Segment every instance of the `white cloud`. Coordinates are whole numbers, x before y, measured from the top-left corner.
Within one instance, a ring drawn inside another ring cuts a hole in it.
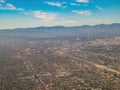
[[[22,8],[17,8],[13,5],[8,3],[4,6],[1,5],[0,8],[2,10],[15,10],[18,11],[16,10],[20,11],[24,11],[24,9]]]
[[[37,18],[44,19],[42,20],[48,21],[56,19],[56,16],[58,15],[54,14],[45,12],[43,12],[39,10],[37,11],[33,11],[33,15]]]
[[[89,3],[89,0],[76,0],[76,2],[87,3]]]
[[[0,3],[5,3],[5,0],[0,0]]]
[[[9,8],[7,9],[14,10],[17,8],[11,4],[8,3],[6,6]]]
[[[79,10],[73,10],[72,12],[76,13],[77,14],[88,16],[92,14],[90,11],[86,10],[83,11]]]
[[[100,10],[104,9],[103,8],[99,6],[96,5],[96,8]]]
[[[74,3],[70,3],[70,5],[75,6],[80,6],[80,4]]]
[[[52,6],[61,7],[62,5],[62,3],[58,2],[43,2],[45,3]]]
[[[64,20],[58,20],[60,21],[56,22],[56,25],[60,25],[67,26],[75,26],[78,22],[74,20],[68,20],[62,19]]]
[[[78,23],[74,20],[66,20],[58,22],[60,24],[71,24]]]
[[[62,8],[65,9],[63,8],[67,8],[67,6],[63,6]]]
[[[25,9],[21,8],[17,8],[13,5],[8,3],[7,5],[6,5],[8,10],[16,10],[23,11]]]
[[[77,22],[79,21],[73,20],[71,20],[67,19],[69,20],[62,19],[64,20],[59,20],[56,22],[56,26],[57,25],[70,26],[74,26],[79,23]]]

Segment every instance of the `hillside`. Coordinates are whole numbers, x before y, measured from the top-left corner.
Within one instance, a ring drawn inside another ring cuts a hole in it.
[[[91,39],[102,38],[107,38],[111,37],[118,36],[120,35],[120,23],[113,23],[115,24],[111,24],[105,25],[107,24],[102,24],[91,26],[86,25],[82,26],[68,27],[59,26],[49,27],[44,27],[28,28],[21,28],[10,30],[4,30],[0,31],[0,37],[11,37],[15,38],[14,37],[18,38],[22,37],[21,38],[25,37],[23,38],[55,38],[66,37],[64,38],[71,37],[79,37],[85,39],[89,38],[89,39],[93,40]]]

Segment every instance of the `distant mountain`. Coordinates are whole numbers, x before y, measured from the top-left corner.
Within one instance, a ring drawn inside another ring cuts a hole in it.
[[[59,38],[63,37],[61,38],[66,37],[79,37],[85,39],[83,38],[88,38],[89,36],[89,39],[105,38],[107,38],[116,36],[120,36],[120,23],[114,23],[112,24],[102,24],[91,26],[87,25],[81,26],[67,27],[61,26],[47,27],[43,27],[27,28],[19,28],[11,30],[4,30],[0,31],[0,36],[13,37],[18,38],[16,37],[21,38],[19,37],[23,38],[21,37],[34,38]]]
[[[48,30],[55,29],[64,29],[68,27],[61,26],[57,26],[49,27],[42,26],[40,27],[28,28],[22,28],[10,29],[3,29],[6,30],[24,30],[22,31],[27,30],[47,30],[50,29]]]
[[[113,28],[118,27],[119,28],[120,27],[120,23],[114,23],[112,24],[100,24],[92,26],[89,25],[77,26],[70,27],[60,26],[46,27],[44,26],[31,28],[23,28],[9,29],[3,29],[6,30],[46,30],[50,29],[48,30],[59,29],[82,29],[95,28],[93,29],[98,28]]]

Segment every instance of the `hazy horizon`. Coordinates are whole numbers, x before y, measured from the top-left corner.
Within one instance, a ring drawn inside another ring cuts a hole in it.
[[[0,0],[0,90],[120,90],[120,9],[120,0]]]

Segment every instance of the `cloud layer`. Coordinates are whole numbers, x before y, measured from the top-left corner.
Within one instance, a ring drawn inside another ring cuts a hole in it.
[[[120,6],[119,4],[120,0],[110,0],[112,1],[108,4],[107,0],[104,0],[104,2],[101,0],[34,0],[30,0],[30,2],[28,2],[25,0],[0,0],[0,25],[4,25],[0,28],[13,27],[17,27],[21,26],[22,27],[27,26],[33,27],[31,26],[42,25],[64,25],[69,26],[76,25],[91,24],[106,22],[120,22],[119,16],[120,14],[119,10]],[[19,23],[18,24],[18,25],[15,24]],[[11,22],[12,20],[12,24]]]
[[[76,2],[87,3],[89,3],[89,0],[76,0]]]
[[[45,3],[52,6],[61,7],[62,5],[62,3],[58,2],[43,2]]]
[[[24,11],[24,9],[22,8],[18,8],[13,5],[9,3],[8,3],[4,5],[0,4],[0,9],[3,10],[11,10],[20,11]]]
[[[86,10],[83,11],[79,10],[73,10],[72,12],[77,14],[82,15],[88,16],[92,14],[90,11]]]
[[[56,16],[58,15],[54,14],[45,12],[39,10],[37,11],[33,11],[33,15],[37,18],[44,19],[42,20],[48,21],[56,19]]]
[[[5,3],[5,0],[0,0],[0,3]]]
[[[103,10],[103,8],[97,5],[96,4],[96,8],[100,10]]]
[[[76,3],[70,3],[70,5],[75,6],[80,6],[80,4]]]

